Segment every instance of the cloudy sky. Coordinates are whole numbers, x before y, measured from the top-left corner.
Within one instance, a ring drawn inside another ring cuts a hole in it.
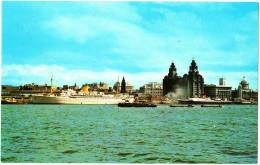
[[[76,2],[2,2],[2,84],[17,85],[34,82],[39,84],[50,83],[49,79],[53,73],[56,85],[69,84],[78,84],[105,81],[111,85],[124,75],[126,79],[137,88],[147,82],[161,82],[167,72],[172,61],[176,64],[178,75],[187,73],[192,59],[195,59],[206,84],[218,84],[218,78],[224,76],[229,84],[235,88],[244,75],[249,82],[251,88],[257,89],[258,63],[258,3],[214,3],[132,2],[104,2],[100,3]]]

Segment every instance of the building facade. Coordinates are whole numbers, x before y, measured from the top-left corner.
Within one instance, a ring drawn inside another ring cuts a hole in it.
[[[211,99],[215,100],[216,99],[227,100],[231,100],[232,96],[232,87],[228,86],[219,86],[211,84],[212,85],[204,85],[204,91],[205,95]]]
[[[216,99],[227,100],[231,100],[232,98],[232,87],[230,86],[226,86],[226,80],[224,78],[220,78],[219,81],[219,85],[210,84],[210,85],[205,84],[204,87],[204,94],[208,97],[214,100]]]
[[[118,81],[113,85],[113,92],[116,93],[131,93],[135,90],[133,90],[133,85],[132,85],[128,82],[125,81],[124,76],[121,83]]]
[[[188,74],[184,74],[183,77],[177,75],[177,70],[173,62],[172,64],[171,64],[168,75],[165,76],[163,80],[163,95],[168,95],[170,94],[174,96],[172,97],[179,98],[191,98],[202,97],[204,93],[204,81],[203,77],[199,74],[198,67],[195,61],[196,60],[192,60],[191,65],[190,65]]]
[[[140,87],[140,92],[146,95],[155,96],[162,96],[163,94],[163,87],[161,83],[153,82],[149,83],[144,85],[145,86]]]
[[[188,84],[187,89],[189,99],[190,98],[202,97],[204,93],[204,81],[203,77],[199,74],[198,67],[195,61],[196,60],[192,60],[187,77]],[[186,79],[186,75],[184,75],[184,79]]]
[[[244,100],[252,100],[257,101],[258,99],[258,92],[257,90],[253,90],[249,88],[249,84],[248,81],[245,80],[245,77],[243,77],[243,78],[239,84],[238,89],[233,90],[232,92],[232,96],[236,101],[237,99]]]

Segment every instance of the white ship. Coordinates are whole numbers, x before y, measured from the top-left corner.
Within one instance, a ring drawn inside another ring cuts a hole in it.
[[[88,87],[84,88],[79,92],[75,92],[77,91],[71,89],[65,90],[62,91],[59,95],[55,95],[53,94],[56,89],[56,88],[53,84],[53,75],[51,78],[51,94],[47,95],[37,95],[31,96],[30,101],[30,103],[35,104],[115,104],[127,102],[133,102],[134,98],[128,95],[117,95],[119,94],[113,95],[106,95],[103,93],[92,93],[88,92]]]
[[[126,102],[127,99],[120,97],[110,96],[103,95],[105,96],[32,96],[31,99],[31,103],[36,104],[116,104]],[[131,102],[130,100],[129,102]]]
[[[70,90],[64,91],[58,96],[54,95],[49,95],[45,96],[43,95],[39,95],[31,96],[31,98],[30,103],[35,104],[115,104],[127,102],[133,102],[134,100],[134,98],[133,98],[128,95],[103,95],[105,94],[99,95],[90,95],[76,94],[75,91],[68,89]]]

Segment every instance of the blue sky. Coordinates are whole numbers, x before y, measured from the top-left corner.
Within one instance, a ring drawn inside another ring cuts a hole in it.
[[[2,18],[2,84],[20,85],[33,82],[41,84],[48,83],[51,75],[53,74],[57,85],[78,83],[78,84],[103,81],[107,82],[111,85],[124,75],[128,81],[137,88],[145,83],[154,81],[161,82],[167,72],[172,61],[176,64],[178,75],[187,74],[192,58],[195,59],[206,84],[217,84],[219,77],[224,76],[230,86],[236,88],[244,75],[249,82],[251,88],[257,89],[258,63],[258,6],[257,2],[245,3],[209,3],[145,2],[102,2],[97,3],[83,2],[2,2],[3,11]]]

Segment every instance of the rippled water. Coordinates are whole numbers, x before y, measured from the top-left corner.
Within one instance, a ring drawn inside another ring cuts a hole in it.
[[[198,107],[190,108],[173,108],[165,105],[154,108],[119,108],[114,105],[42,105],[2,105],[2,129],[1,158],[3,162],[103,162],[154,163],[257,163],[257,106],[247,105],[228,105],[221,108],[202,108]]]

